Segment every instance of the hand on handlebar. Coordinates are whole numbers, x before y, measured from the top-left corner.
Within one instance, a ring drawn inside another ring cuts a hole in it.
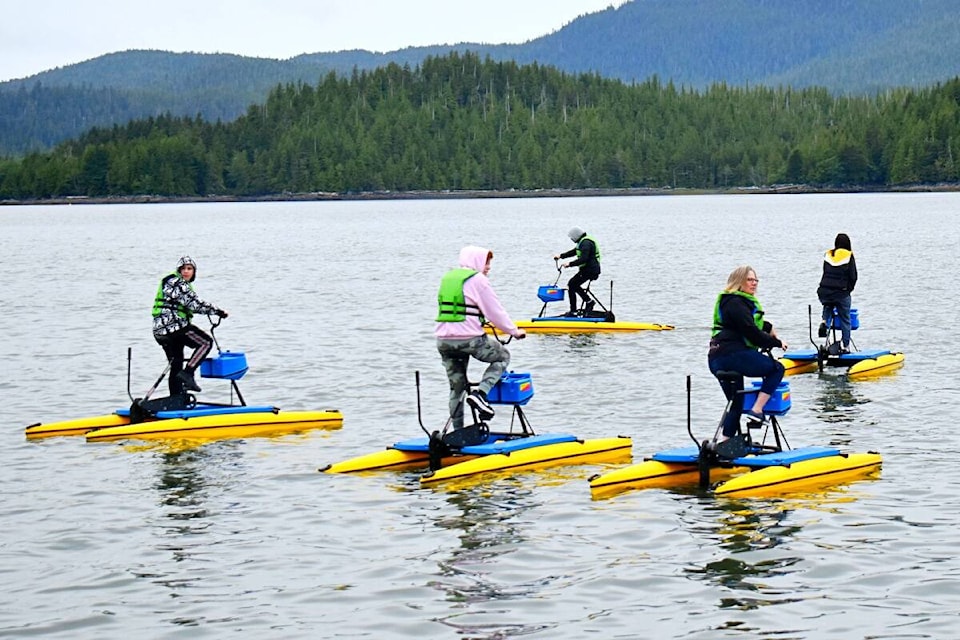
[[[222,309],[218,309],[215,311],[215,315],[220,318],[226,318],[229,316],[228,312]]]
[[[527,336],[526,332],[522,329],[518,329],[518,332],[515,337],[518,339],[523,339]]]

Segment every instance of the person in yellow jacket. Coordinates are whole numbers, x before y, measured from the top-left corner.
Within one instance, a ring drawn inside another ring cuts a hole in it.
[[[823,270],[817,293],[819,299],[823,307],[822,314],[823,322],[820,326],[819,333],[820,337],[827,337],[827,324],[833,316],[833,310],[836,309],[841,329],[841,353],[848,353],[851,340],[851,317],[852,293],[857,283],[858,275],[856,261],[852,251],[850,238],[844,233],[838,233],[835,239],[834,248],[825,252],[823,262]]]

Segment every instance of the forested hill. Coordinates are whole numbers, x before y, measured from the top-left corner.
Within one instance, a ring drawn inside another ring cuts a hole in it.
[[[91,128],[162,114],[201,116],[208,120],[233,120],[252,103],[262,102],[270,90],[283,82],[316,84],[331,71],[348,76],[354,69],[369,70],[393,62],[414,67],[428,56],[468,50],[493,59],[547,65],[566,72],[589,72],[630,82],[656,78],[700,91],[717,82],[737,86],[821,86],[836,94],[871,94],[894,87],[921,87],[948,80],[960,73],[960,16],[956,0],[637,0],[578,18],[555,32],[518,45],[463,44],[413,48],[385,53],[350,51],[305,54],[285,61],[231,55],[132,51],[109,54],[86,62],[47,71],[25,79],[0,83],[0,155],[43,149]]]
[[[620,189],[676,187],[717,189],[789,183],[838,188],[911,185],[917,183],[960,182],[960,79],[923,89],[898,89],[873,97],[834,96],[820,88],[794,89],[741,88],[716,85],[702,92],[681,91],[655,79],[632,85],[591,74],[570,75],[542,65],[520,65],[454,53],[426,60],[414,69],[393,64],[344,79],[331,72],[321,83],[278,86],[265,101],[231,123],[210,123],[199,118],[164,116],[91,131],[47,154],[30,154],[21,161],[0,159],[0,198],[23,199],[77,196],[221,196],[254,197],[296,193],[335,192],[479,190]]]

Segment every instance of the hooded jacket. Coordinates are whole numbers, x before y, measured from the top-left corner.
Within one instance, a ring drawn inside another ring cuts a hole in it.
[[[584,232],[579,238],[573,239],[576,245],[573,249],[560,254],[560,258],[567,258],[576,255],[576,259],[569,263],[570,267],[579,267],[579,271],[586,277],[592,280],[598,278],[601,273],[600,258],[600,252],[595,240]]]
[[[181,275],[179,269],[161,279],[157,292],[152,313],[153,317],[153,335],[158,338],[174,333],[187,327],[191,322],[194,313],[214,314],[220,310],[213,305],[202,301],[194,291],[191,282],[186,281]],[[181,260],[181,266],[185,263]]]
[[[520,332],[509,317],[492,288],[488,278],[483,273],[489,252],[486,248],[467,246],[460,251],[459,260],[459,268],[477,271],[463,282],[463,294],[466,305],[479,309],[481,315],[498,329],[516,338]],[[463,320],[456,322],[437,322],[434,335],[440,339],[470,339],[485,334],[479,316],[467,314]]]
[[[828,250],[824,256],[822,277],[817,291],[818,297],[823,304],[836,303],[852,293],[856,285],[858,277],[856,262],[852,252],[843,248]]]

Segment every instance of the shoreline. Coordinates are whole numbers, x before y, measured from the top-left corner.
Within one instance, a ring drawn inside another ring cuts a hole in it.
[[[895,193],[960,192],[960,183],[938,183],[921,185],[848,187],[844,188],[823,188],[804,185],[778,185],[766,187],[741,187],[722,189],[669,188],[571,189],[495,190],[388,191],[334,193],[328,192],[284,193],[259,196],[173,196],[151,195],[121,196],[68,196],[52,198],[21,200],[8,199],[0,201],[0,206],[28,206],[32,205],[119,204],[204,203],[334,201],[514,198],[561,197],[659,196],[672,195],[824,194],[829,193]]]

